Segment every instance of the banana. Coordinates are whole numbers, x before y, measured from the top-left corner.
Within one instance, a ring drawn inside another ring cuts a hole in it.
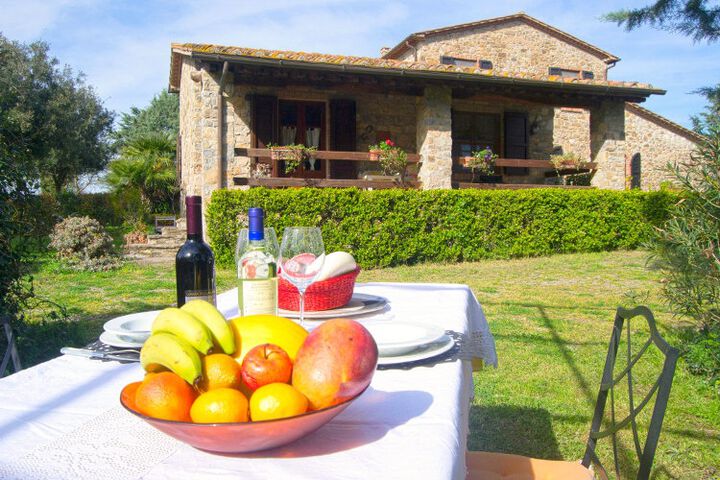
[[[207,354],[213,346],[211,333],[203,323],[191,314],[174,307],[170,307],[161,311],[153,322],[151,330],[153,334],[157,332],[169,332],[185,340],[202,354]]]
[[[202,377],[202,364],[198,352],[186,341],[170,333],[159,332],[151,335],[144,343],[140,353],[141,366],[148,372],[152,372],[160,370],[164,367],[174,372],[193,386]]]
[[[225,318],[219,310],[212,304],[204,300],[192,300],[181,307],[181,311],[185,311],[191,314],[205,325],[212,334],[215,345],[227,354],[230,355],[234,353],[236,349],[235,338],[233,332]]]

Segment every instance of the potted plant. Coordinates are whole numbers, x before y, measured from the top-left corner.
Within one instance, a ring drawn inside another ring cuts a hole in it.
[[[474,182],[477,175],[479,175],[479,181],[499,183],[500,179],[499,176],[495,176],[495,162],[498,157],[488,145],[484,149],[474,151],[471,157],[463,157],[463,164],[464,166],[471,169],[473,175],[472,180]]]
[[[286,174],[291,174],[300,166],[301,162],[310,158],[314,158],[317,148],[313,147],[307,147],[302,144],[277,145],[269,144],[268,146],[271,151],[271,159],[274,161],[284,161],[285,165],[284,170]]]
[[[372,161],[378,161],[382,170],[385,175],[402,177],[406,170],[408,162],[407,159],[407,154],[403,149],[399,147],[390,139],[385,140],[369,147],[369,159]]]
[[[573,152],[567,152],[567,153],[552,155],[550,157],[550,161],[557,172],[559,173],[560,170],[569,169],[574,169],[578,170],[583,168],[585,162],[582,159],[579,155]]]

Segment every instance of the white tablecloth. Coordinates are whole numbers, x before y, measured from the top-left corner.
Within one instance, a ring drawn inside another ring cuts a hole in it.
[[[464,478],[466,442],[470,404],[473,393],[471,365],[466,361],[449,362],[408,370],[377,370],[369,389],[344,412],[319,430],[292,445],[250,455],[224,456],[198,451],[159,432],[120,408],[118,397],[123,385],[143,378],[140,365],[97,361],[68,356],[61,356],[0,380],[0,478],[30,480],[132,479],[136,478],[159,479],[305,479],[328,478],[338,479],[397,478],[427,479]],[[388,320],[399,319],[433,323],[462,333],[482,332],[485,339],[482,357],[486,364],[497,364],[494,343],[480,305],[466,285],[370,283],[356,286],[356,292],[385,296],[389,301],[389,309],[369,316]],[[219,298],[219,307],[228,312],[230,294]]]

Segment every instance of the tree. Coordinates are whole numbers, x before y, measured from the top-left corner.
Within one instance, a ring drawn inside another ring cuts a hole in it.
[[[693,128],[696,132],[706,136],[711,136],[711,125],[716,124],[720,124],[720,83],[713,87],[703,87],[693,92],[704,96],[708,102],[704,112],[691,116],[691,120]]]
[[[717,41],[720,37],[720,6],[710,6],[708,0],[657,0],[654,4],[645,7],[628,10],[624,9],[606,14],[603,19],[615,22],[629,31],[634,29],[644,24],[671,31],[675,31],[691,37],[696,41],[706,40],[710,42]]]
[[[159,133],[148,133],[138,136],[127,143],[121,150],[119,158],[111,162],[106,180],[110,187],[116,192],[130,194],[135,193],[139,195],[145,208],[149,211],[165,211],[172,209],[174,197],[178,190],[176,181],[175,152],[176,147],[174,139],[170,135]]]
[[[49,48],[46,43],[38,42],[26,45],[10,41],[0,35],[0,107],[0,141],[6,161],[10,161],[22,169],[25,177],[37,181],[41,179],[57,193],[78,176],[87,173],[94,173],[104,169],[111,155],[109,140],[113,118],[112,113],[105,109],[91,87],[85,85],[82,75],[75,76],[70,68],[59,69],[57,59],[49,56]]]
[[[110,136],[112,130],[113,114],[104,108],[91,87],[84,85],[82,76],[74,76],[68,67],[61,72],[57,72],[52,85],[47,107],[49,116],[48,121],[53,127],[48,133],[51,148],[44,160],[44,177],[57,195],[80,175],[97,173],[105,169],[112,155]]]
[[[117,147],[121,147],[146,134],[159,133],[167,135],[175,141],[179,128],[179,96],[162,91],[152,99],[149,106],[143,109],[132,107],[131,112],[122,114],[120,125],[114,135]]]

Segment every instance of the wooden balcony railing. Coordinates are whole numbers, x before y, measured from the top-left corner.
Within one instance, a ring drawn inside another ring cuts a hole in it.
[[[318,159],[333,161],[333,160],[356,161],[372,161],[368,152],[344,151],[318,150],[313,156]],[[253,148],[235,148],[235,155],[263,158],[271,158],[271,149]],[[407,155],[408,163],[418,163],[420,160],[420,154],[408,153]]]
[[[533,168],[554,169],[554,166],[552,162],[548,160],[522,159],[518,159],[498,158],[495,162],[496,166],[503,167],[516,167]],[[593,162],[587,162],[583,164],[581,169],[567,169],[575,173],[580,172],[596,170],[597,164]],[[454,159],[458,164],[462,165],[465,161],[469,161],[473,157],[455,157]]]

